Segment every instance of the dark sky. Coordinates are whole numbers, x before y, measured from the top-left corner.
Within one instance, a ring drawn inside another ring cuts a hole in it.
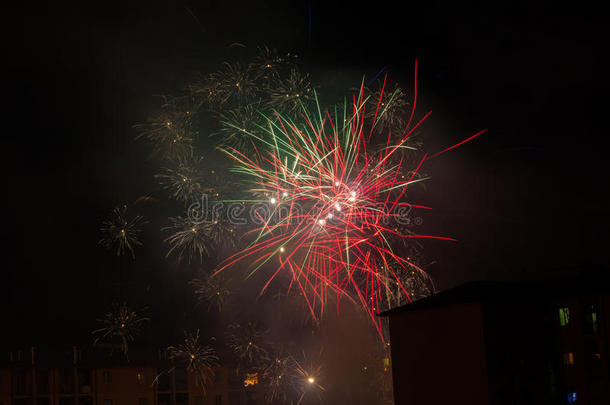
[[[434,111],[423,129],[429,149],[435,152],[487,127],[486,135],[430,163],[427,170],[432,176],[425,199],[436,210],[422,218],[424,230],[454,236],[459,242],[426,244],[425,255],[436,262],[430,270],[442,288],[475,279],[519,279],[532,274],[551,274],[559,267],[585,265],[591,268],[607,268],[606,241],[608,195],[606,188],[602,89],[606,78],[603,16],[595,10],[546,2],[506,2],[502,6],[487,2],[384,2],[328,4],[320,1],[217,1],[193,2],[99,2],[95,7],[63,3],[25,4],[4,11],[2,26],[5,45],[3,104],[4,225],[2,278],[2,318],[10,333],[3,336],[10,344],[39,341],[42,335],[53,341],[84,339],[94,322],[112,301],[125,299],[169,316],[190,304],[185,276],[165,262],[154,237],[144,240],[154,248],[137,261],[119,260],[97,246],[99,222],[116,205],[151,192],[153,165],[133,138],[133,124],[143,122],[159,103],[153,95],[178,91],[199,70],[208,71],[237,52],[230,44],[240,43],[252,48],[264,42],[283,50],[298,52],[304,64],[312,67],[312,79],[345,76],[359,80],[364,73],[370,78],[386,65],[390,76],[411,89],[414,60],[418,60],[420,112]]]

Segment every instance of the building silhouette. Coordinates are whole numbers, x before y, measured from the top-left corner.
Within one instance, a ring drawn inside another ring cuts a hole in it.
[[[228,405],[257,404],[258,386],[244,387],[244,378],[234,368],[218,365],[210,381],[204,388],[198,373],[172,363],[168,358],[165,350],[153,350],[130,348],[128,361],[118,345],[98,345],[82,347],[75,346],[61,350],[41,350],[34,348],[9,352],[0,365],[0,405]]]
[[[547,404],[582,404],[593,405],[610,404],[608,369],[610,295],[608,282],[574,280],[541,284],[528,284],[489,282],[474,282],[442,292],[380,314],[389,318],[395,405],[466,404],[470,405]]]

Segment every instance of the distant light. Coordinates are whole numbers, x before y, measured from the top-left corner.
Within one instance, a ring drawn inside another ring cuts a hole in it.
[[[335,186],[337,186],[337,188],[340,184],[339,180],[338,182],[337,180],[335,183]]]
[[[288,197],[288,193],[287,192],[283,192],[282,196],[283,194],[283,197]]]
[[[284,247],[280,247],[279,250],[280,252],[284,252],[285,250],[285,248]]]
[[[324,219],[320,219],[318,222],[320,226],[324,226],[326,224],[326,220]]]
[[[327,217],[328,219],[332,219],[333,218],[333,214],[332,213],[328,213]]]
[[[275,198],[271,198],[270,201],[271,204],[275,204],[276,203],[276,199]]]
[[[340,212],[341,210],[341,205],[339,203],[335,203],[334,207],[335,207],[336,210]]]
[[[356,192],[355,191],[351,191],[350,194],[353,198],[354,197],[356,196]]]
[[[316,381],[315,380],[313,377],[309,377],[307,381],[308,381],[308,383],[312,384]]]

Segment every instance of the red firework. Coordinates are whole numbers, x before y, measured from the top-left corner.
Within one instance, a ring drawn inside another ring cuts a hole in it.
[[[408,143],[409,138],[430,113],[412,125],[417,97],[417,76],[415,76],[415,95],[406,127],[397,139],[389,131],[381,143],[374,135],[374,128],[389,106],[382,105],[385,77],[378,103],[373,103],[365,96],[364,85],[344,106],[322,111],[318,104],[312,109],[303,106],[300,116],[290,118],[276,114],[267,118],[263,136],[250,134],[256,146],[252,156],[233,148],[224,149],[238,164],[236,171],[243,173],[253,182],[252,191],[260,196],[268,209],[266,213],[255,212],[261,224],[252,231],[256,236],[250,245],[227,259],[218,272],[245,260],[257,270],[263,267],[272,270],[261,294],[282,271],[290,276],[290,287],[301,292],[314,318],[321,316],[330,297],[336,298],[337,306],[341,296],[362,304],[381,335],[381,322],[375,315],[381,308],[396,304],[398,295],[412,301],[401,274],[424,271],[412,261],[402,256],[396,247],[396,242],[424,238],[455,240],[448,237],[416,234],[408,230],[404,212],[413,209],[429,209],[429,207],[409,203],[405,197],[409,186],[422,180],[420,172],[424,162],[485,132],[481,131],[462,142],[430,156],[425,154],[414,161],[406,157],[411,148]]]

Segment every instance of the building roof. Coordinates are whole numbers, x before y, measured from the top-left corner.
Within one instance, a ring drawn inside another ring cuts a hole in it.
[[[387,316],[399,313],[426,308],[431,308],[473,302],[484,302],[521,300],[525,298],[536,299],[555,299],[559,298],[603,293],[606,294],[610,292],[610,284],[607,279],[577,279],[554,280],[543,282],[533,282],[529,283],[492,281],[474,281],[436,293],[408,304],[379,313],[378,316]]]

